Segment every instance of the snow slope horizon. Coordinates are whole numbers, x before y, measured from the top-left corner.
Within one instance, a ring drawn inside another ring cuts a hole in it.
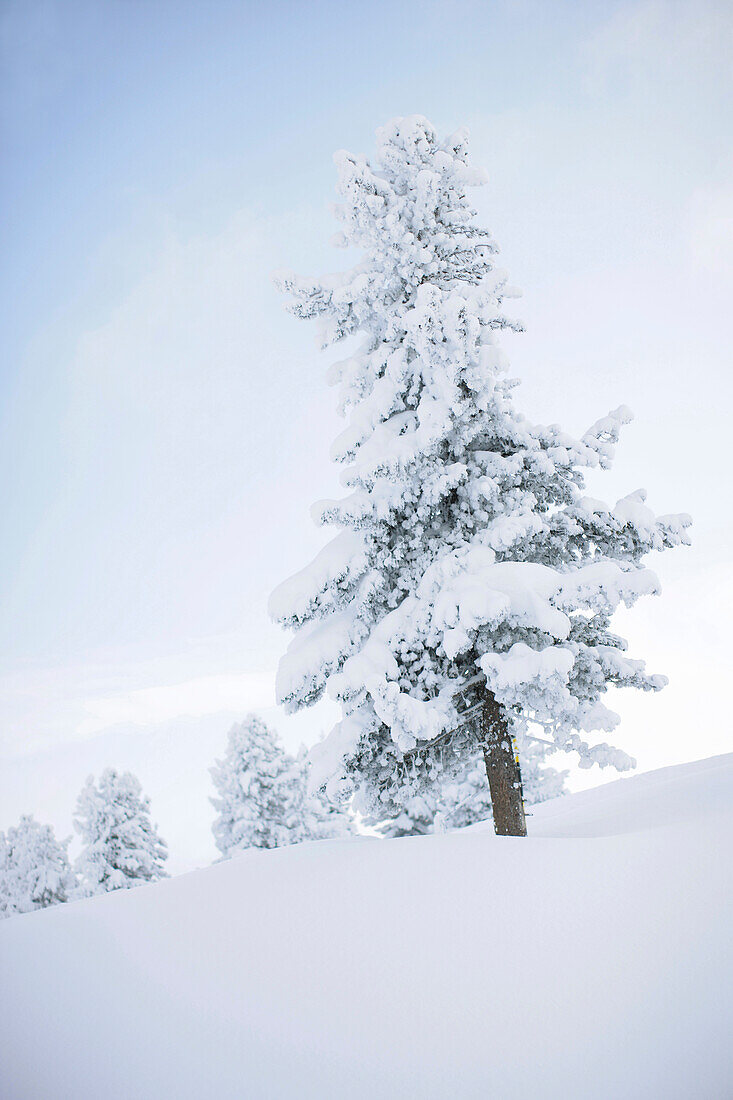
[[[727,966],[733,944],[733,876],[728,848],[733,837],[733,754],[628,778],[534,807],[528,839],[497,837],[485,826],[437,836],[318,843],[258,852],[154,885],[14,918],[0,925],[2,1062],[7,1100],[46,1096],[80,1099],[106,1097],[330,1097],[511,1098],[608,1097],[723,1098],[733,1087],[733,986]]]

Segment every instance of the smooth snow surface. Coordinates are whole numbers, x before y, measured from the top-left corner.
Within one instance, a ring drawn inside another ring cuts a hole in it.
[[[270,851],[253,850],[230,862],[161,883],[12,918],[0,925],[0,1093],[4,1100],[106,1100],[326,1098],[474,1098],[478,1100],[722,1098],[733,1096],[733,984],[730,966],[733,935],[733,754],[626,779],[534,808],[529,839],[497,838],[484,826],[448,834],[393,840],[326,841]]]

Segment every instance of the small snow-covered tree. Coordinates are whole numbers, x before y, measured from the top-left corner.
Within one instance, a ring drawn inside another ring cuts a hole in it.
[[[218,795],[210,800],[218,813],[212,828],[217,847],[225,858],[251,847],[273,848],[341,834],[344,830],[344,815],[327,805],[319,795],[308,791],[308,763],[303,751],[296,758],[286,753],[275,732],[255,714],[250,714],[244,721],[230,730],[225,757],[214,765],[210,772]]]
[[[32,816],[23,815],[18,825],[9,828],[7,834],[0,833],[0,917],[29,912],[68,901],[76,891],[78,883],[68,859],[68,840],[57,841],[52,826],[36,822]]]
[[[466,192],[485,178],[470,165],[465,131],[441,141],[425,118],[416,116],[392,121],[377,133],[378,163],[343,152],[336,155],[343,230],[336,243],[362,250],[354,269],[318,280],[280,275],[296,317],[320,319],[323,347],[354,337],[348,355],[330,371],[348,426],[332,448],[349,495],[319,505],[318,519],[341,530],[308,567],[275,590],[270,603],[272,616],[296,632],[278,672],[278,698],[290,711],[314,703],[325,691],[342,706],[343,719],[313,754],[317,777],[334,796],[354,796],[354,808],[373,821],[398,815],[406,799],[421,793],[448,745],[454,755],[483,751],[497,832],[523,835],[526,831],[512,739],[541,728],[559,749],[578,752],[581,763],[631,767],[631,758],[605,744],[591,745],[584,734],[613,730],[618,719],[601,701],[609,686],[658,690],[666,681],[626,655],[626,642],[609,629],[614,609],[660,589],[657,577],[641,563],[646,553],[686,542],[687,515],[656,517],[646,506],[642,489],[609,506],[584,493],[584,471],[610,467],[621,426],[632,418],[623,406],[599,420],[578,440],[558,428],[533,425],[516,409],[498,333],[523,327],[505,314],[504,301],[513,294],[495,263],[496,246],[489,232],[477,225]]]
[[[284,750],[275,732],[254,713],[230,730],[225,757],[211,768],[211,775],[218,795],[210,800],[218,813],[212,828],[217,847],[225,858],[251,847],[274,848],[302,841],[305,837],[302,815],[301,776]]]
[[[298,781],[302,796],[302,815],[307,839],[313,840],[341,838],[351,835],[354,831],[354,820],[348,812],[329,801],[324,792],[311,782],[311,768],[308,750],[302,745],[294,761],[294,767],[298,774]]]
[[[167,877],[164,863],[168,857],[167,847],[150,818],[150,799],[142,794],[140,781],[130,772],[121,773],[112,768],[103,770],[97,785],[92,775],[88,778],[78,798],[75,825],[84,846],[75,864],[86,893],[92,895],[140,885]]]

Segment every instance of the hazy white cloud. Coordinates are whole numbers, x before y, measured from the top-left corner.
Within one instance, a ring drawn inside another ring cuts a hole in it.
[[[104,323],[81,331],[66,372],[59,451],[48,474],[49,496],[43,514],[18,557],[16,576],[0,611],[12,660],[42,646],[48,658],[68,663],[97,648],[141,644],[166,653],[189,637],[220,635],[243,628],[267,650],[279,644],[266,615],[267,592],[324,541],[307,516],[311,500],[339,488],[328,459],[328,446],[337,424],[315,343],[286,313],[269,277],[273,266],[298,259],[288,245],[294,221],[306,228],[312,221],[308,209],[264,218],[242,209],[213,232],[173,236],[149,254],[145,272],[114,300]]]
[[[719,185],[698,189],[694,192],[690,204],[690,245],[692,261],[695,267],[729,279],[733,278],[733,175],[728,181]]]
[[[733,10],[725,0],[643,0],[618,6],[603,24],[597,27],[581,47],[589,89],[597,92],[622,91],[638,93],[645,87],[662,84],[674,98],[675,89],[697,81],[711,86],[721,79],[729,83],[731,52],[733,48]],[[641,112],[648,108],[648,103],[641,98],[638,105]],[[674,78],[668,85],[667,78]]]
[[[267,708],[274,705],[274,689],[271,675],[267,672],[216,675],[199,677],[180,683],[166,684],[91,698],[84,701],[83,708],[87,716],[80,724],[77,730],[78,735],[88,736],[112,726],[123,725],[152,726],[181,717],[198,718],[208,715],[231,711],[244,714],[251,709]]]

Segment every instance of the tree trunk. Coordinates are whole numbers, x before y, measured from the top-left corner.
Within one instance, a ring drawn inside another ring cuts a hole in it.
[[[504,710],[491,693],[487,692],[481,711],[480,722],[480,734],[491,798],[495,831],[497,835],[527,836],[523,798],[520,766],[515,754],[507,719]]]

